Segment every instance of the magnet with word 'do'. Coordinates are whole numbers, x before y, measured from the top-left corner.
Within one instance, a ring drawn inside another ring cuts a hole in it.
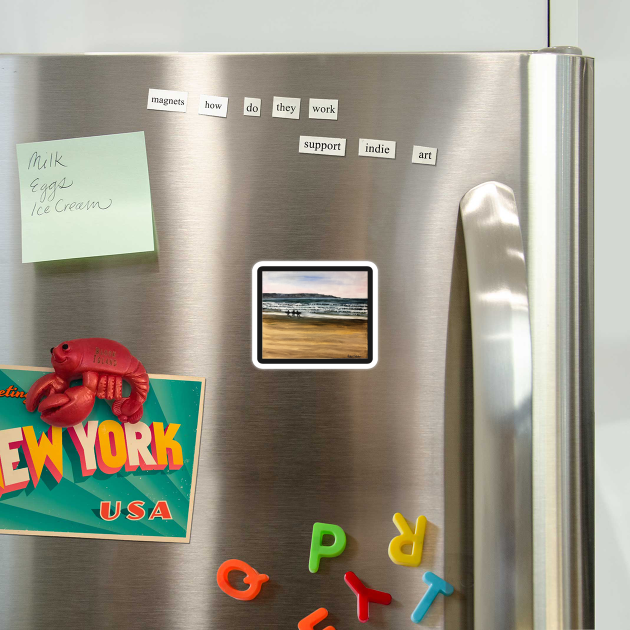
[[[235,599],[246,601],[251,601],[259,594],[263,583],[269,581],[269,576],[259,573],[245,562],[236,559],[232,559],[224,562],[219,568],[217,574],[217,582],[222,591]],[[243,590],[239,590],[233,587],[229,582],[228,576],[231,571],[240,571],[246,574],[243,583],[250,585],[249,589]]]

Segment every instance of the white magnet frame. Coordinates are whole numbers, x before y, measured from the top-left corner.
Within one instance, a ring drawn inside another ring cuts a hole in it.
[[[257,368],[264,369],[287,369],[291,370],[308,369],[332,369],[336,370],[353,369],[371,369],[378,363],[378,269],[374,263],[367,261],[262,261],[255,264],[252,269],[252,361]],[[355,364],[349,363],[330,364],[312,363],[261,364],[258,360],[257,354],[258,342],[258,314],[257,310],[258,300],[258,268],[268,266],[296,267],[301,266],[326,267],[355,266],[369,266],[372,270],[372,361],[368,363]]]

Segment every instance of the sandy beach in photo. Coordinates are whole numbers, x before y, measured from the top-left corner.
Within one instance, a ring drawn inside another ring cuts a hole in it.
[[[368,322],[364,319],[319,317],[289,317],[278,314],[263,314],[262,325],[262,359],[331,359],[368,358]]]

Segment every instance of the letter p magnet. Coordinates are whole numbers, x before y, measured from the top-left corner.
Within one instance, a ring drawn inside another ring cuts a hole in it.
[[[340,527],[334,524],[314,523],[313,528],[309,562],[309,571],[314,574],[319,570],[319,566],[321,558],[329,558],[336,557],[342,554],[346,546],[346,536],[344,530]],[[323,536],[330,535],[334,537],[334,541],[332,545],[323,546]]]

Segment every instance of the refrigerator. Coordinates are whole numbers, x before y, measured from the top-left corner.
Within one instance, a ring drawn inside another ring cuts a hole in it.
[[[48,366],[50,348],[64,339],[105,337],[126,345],[151,373],[206,377],[206,390],[190,542],[186,544],[19,535],[0,535],[0,628],[291,629],[322,606],[330,615],[315,627],[358,628],[357,599],[343,578],[351,570],[366,586],[392,594],[391,605],[371,604],[368,623],[374,628],[416,628],[410,616],[427,591],[426,571],[448,581],[454,593],[437,595],[419,626],[433,629],[591,628],[593,623],[593,60],[574,48],[535,51],[393,54],[148,54],[2,55],[0,64],[0,364]],[[140,131],[145,135],[156,246],[154,252],[23,263],[16,144]],[[321,272],[328,266],[370,272],[370,357],[354,363],[351,354],[338,361],[266,361],[257,349],[261,311],[284,299],[274,322],[295,326],[311,322],[295,291],[268,290],[257,283],[259,269]],[[238,557],[269,577],[258,597],[246,603],[227,596],[217,585],[217,571],[224,561]],[[421,514],[427,518],[421,564],[414,567],[396,565],[388,556],[388,545],[399,533],[392,520],[399,513],[412,525]],[[337,558],[324,558],[317,574],[308,570],[313,523],[337,524],[347,535],[346,550]],[[149,89],[187,92],[187,112],[148,109]],[[198,105],[208,94],[226,98],[226,117],[199,115]],[[312,99],[325,99],[329,118],[315,118]],[[299,98],[299,118],[288,106]],[[290,116],[279,117],[281,98]]]

